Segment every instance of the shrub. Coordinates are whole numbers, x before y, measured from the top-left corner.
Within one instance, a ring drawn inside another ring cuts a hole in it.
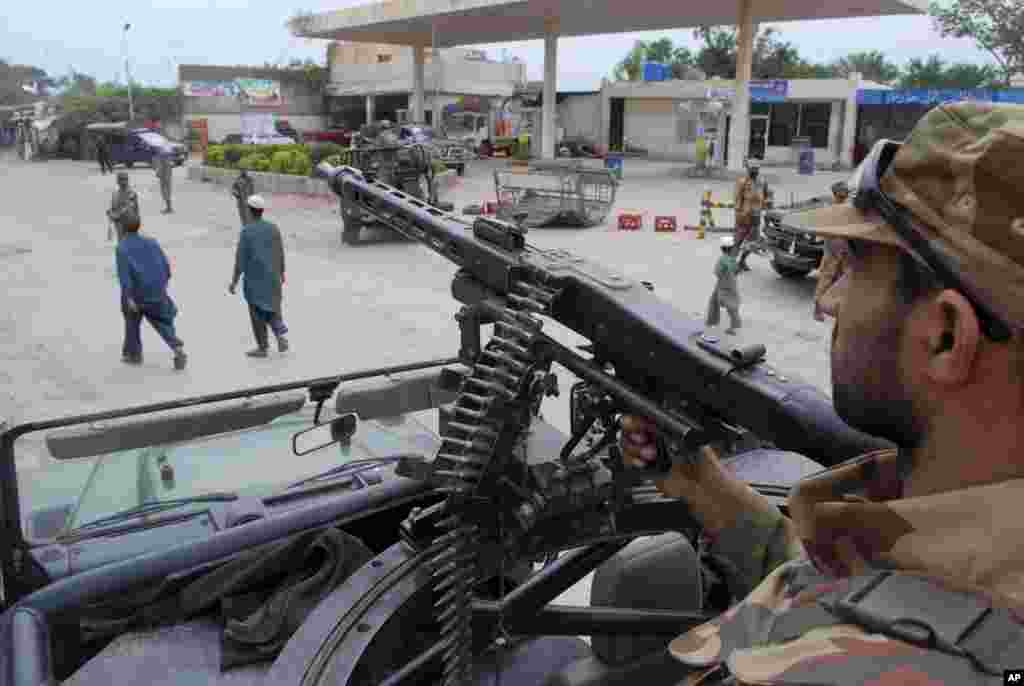
[[[275,173],[285,173],[292,164],[292,153],[283,151],[273,152],[270,158],[270,170]]]
[[[341,154],[347,149],[337,143],[329,142],[315,143],[308,146],[310,160],[312,165],[315,166],[327,158]]]
[[[211,146],[207,149],[206,156],[206,163],[211,166],[218,167],[224,167],[228,166],[225,159],[225,151],[223,146]]]
[[[269,169],[270,165],[270,161],[258,153],[251,153],[241,158],[237,164],[237,168],[255,171],[261,171],[264,169],[260,169],[261,163],[266,162],[266,169]]]
[[[238,167],[240,161],[245,155],[245,148],[250,147],[236,144],[222,146],[224,150],[224,159],[227,165],[232,168]]]
[[[302,153],[293,153],[293,155],[289,169],[290,173],[302,176],[310,176],[312,171],[313,166],[310,156]]]
[[[255,162],[255,171],[265,172],[270,170],[271,161],[265,157],[258,157]]]

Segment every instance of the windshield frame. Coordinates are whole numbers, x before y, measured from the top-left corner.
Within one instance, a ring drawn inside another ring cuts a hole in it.
[[[16,446],[18,439],[27,434],[79,425],[84,425],[165,411],[192,408],[197,406],[298,390],[307,390],[311,398],[318,397],[330,398],[339,385],[346,382],[461,364],[458,357],[441,359],[347,373],[335,376],[321,377],[288,383],[254,387],[241,390],[144,405],[109,411],[72,416],[51,420],[23,423],[12,427],[0,434],[0,539],[4,544],[0,546],[0,579],[13,579],[16,575],[15,558],[19,558],[25,549],[38,546],[40,542],[29,542],[22,527],[22,516],[16,464]],[[0,589],[8,597],[7,589]]]
[[[158,132],[148,130],[137,132],[137,134],[141,140],[151,146],[170,149],[172,145],[171,141]]]

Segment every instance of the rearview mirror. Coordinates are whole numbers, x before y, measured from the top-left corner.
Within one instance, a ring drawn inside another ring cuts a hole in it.
[[[349,413],[340,416],[330,421],[319,424],[297,433],[293,437],[293,453],[297,456],[302,456],[336,443],[346,442],[355,434],[359,420],[355,413]]]

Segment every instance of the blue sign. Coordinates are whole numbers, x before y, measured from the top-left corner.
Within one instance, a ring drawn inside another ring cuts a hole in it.
[[[936,105],[964,101],[1024,104],[1024,89],[1017,88],[996,91],[985,89],[921,89],[887,90],[873,89],[857,90],[857,105]]]
[[[788,95],[788,80],[751,80],[749,83],[751,101],[756,102],[776,103],[785,101]]]

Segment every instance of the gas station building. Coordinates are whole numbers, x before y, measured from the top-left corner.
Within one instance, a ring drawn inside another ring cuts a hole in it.
[[[705,25],[737,25],[738,54],[737,77],[730,94],[728,150],[725,154],[729,169],[740,170],[749,151],[752,107],[750,89],[753,43],[758,24],[818,19],[915,14],[924,14],[928,0],[690,0],[685,3],[666,3],[661,0],[580,0],[571,2],[560,0],[388,0],[310,16],[294,31],[298,36],[345,42],[401,45],[412,47],[412,92],[410,100],[411,120],[425,121],[425,56],[428,48],[434,49],[540,39],[544,41],[544,75],[541,122],[541,157],[551,160],[555,155],[557,50],[559,37],[568,37],[644,31],[687,29]],[[616,118],[608,111],[609,124]]]

